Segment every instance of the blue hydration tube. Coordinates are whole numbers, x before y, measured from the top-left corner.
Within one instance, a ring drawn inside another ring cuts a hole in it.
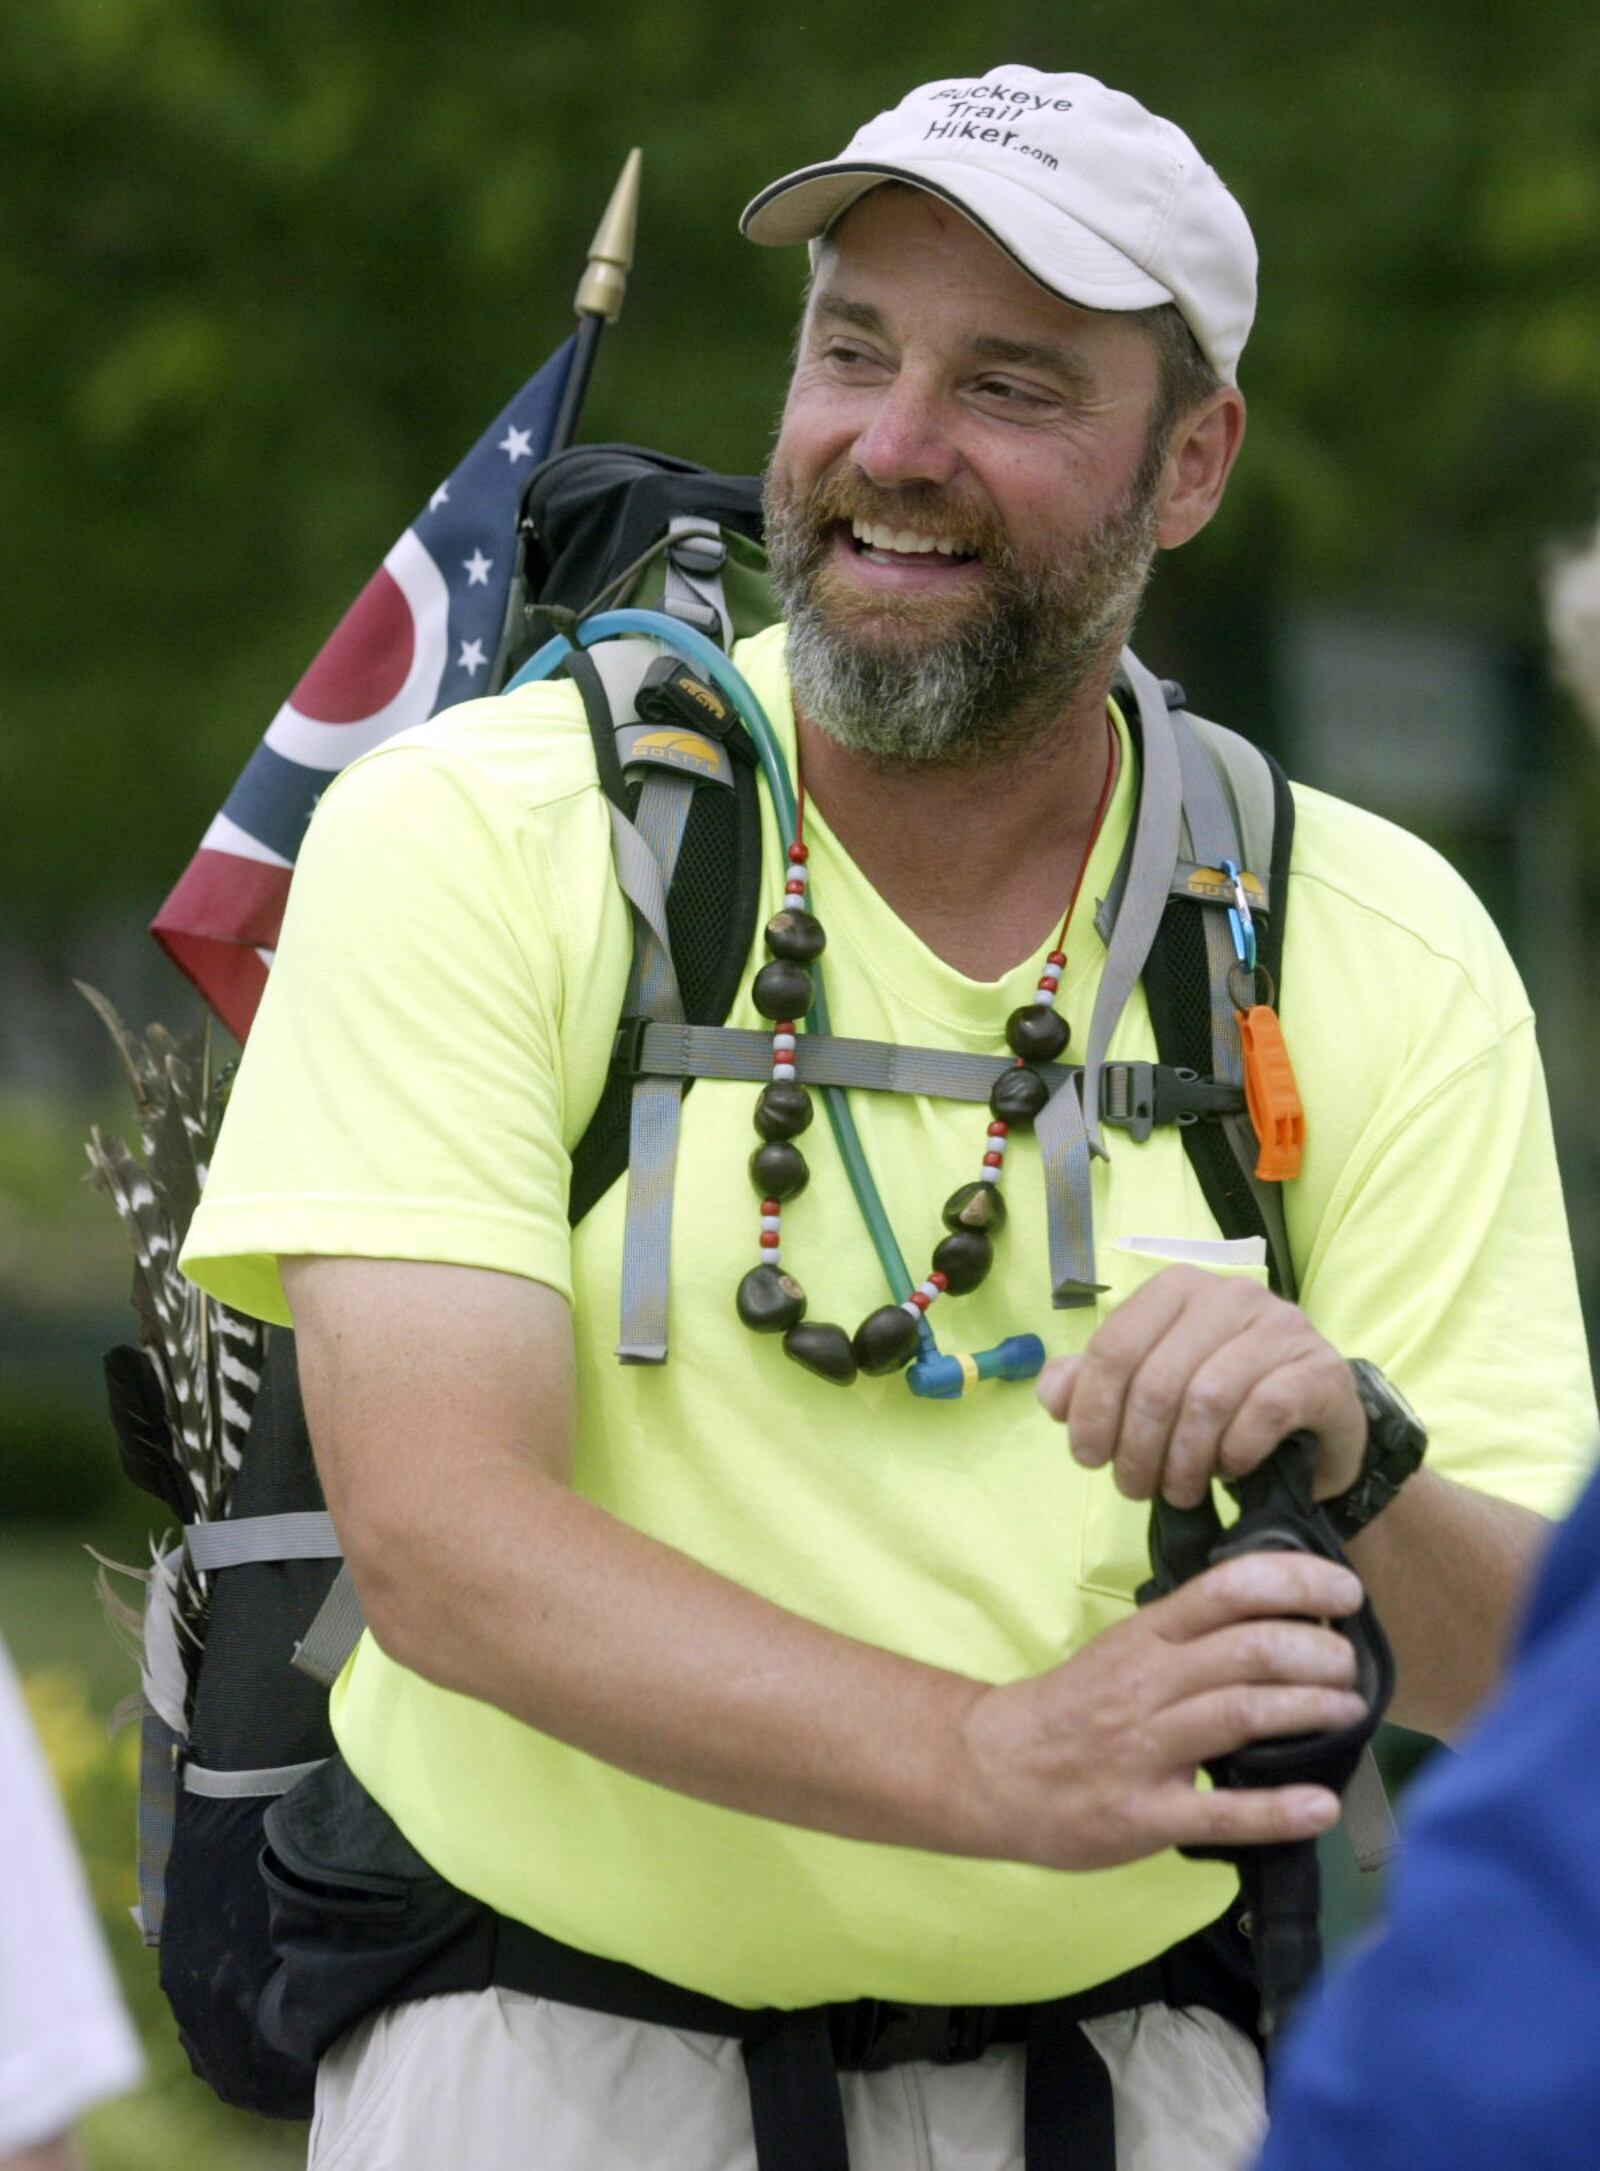
[[[624,609],[600,613],[581,622],[574,630],[581,648],[622,635],[642,635],[664,644],[701,670],[732,702],[750,733],[770,789],[782,841],[787,848],[799,839],[796,800],[783,752],[759,698],[725,651],[680,619],[650,610]],[[1023,1379],[1036,1375],[1044,1360],[1043,1344],[1036,1335],[1012,1336],[994,1349],[966,1357],[941,1355],[926,1312],[918,1312],[921,1356],[910,1366],[906,1377],[914,1393],[937,1399],[956,1399],[983,1378]],[[821,1091],[846,1172],[896,1303],[904,1303],[915,1288],[871,1173],[844,1087],[824,1086]],[[575,644],[559,633],[544,645],[511,677],[503,691],[551,676]],[[825,1035],[831,1031],[821,959],[811,964],[814,998],[802,1029]]]

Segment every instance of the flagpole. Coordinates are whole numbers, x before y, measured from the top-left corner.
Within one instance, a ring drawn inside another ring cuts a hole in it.
[[[605,328],[619,317],[633,260],[643,153],[636,146],[628,155],[591,244],[585,270],[573,299],[578,325],[571,362],[545,458],[567,449],[575,436],[600,340]],[[485,689],[490,695],[501,691],[510,675],[513,656],[523,631],[528,602],[526,563],[528,537],[519,520],[515,567],[507,597],[501,634]]]
[[[575,295],[574,307],[579,323],[572,363],[546,457],[566,449],[574,438],[600,339],[607,325],[615,321],[621,311],[634,252],[642,161],[642,151],[636,147],[629,153],[589,250],[586,268]]]

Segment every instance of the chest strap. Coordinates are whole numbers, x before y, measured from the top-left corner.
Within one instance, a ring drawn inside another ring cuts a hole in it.
[[[1048,1222],[1052,1300],[1057,1309],[1093,1302],[1099,1286],[1094,1277],[1089,1151],[1082,1104],[1084,1065],[1039,1064],[1051,1098],[1033,1125],[1042,1160]],[[985,1104],[1006,1058],[810,1033],[798,1037],[793,1061],[801,1083],[883,1091]],[[687,1025],[629,1016],[618,1031],[613,1061],[635,1080],[705,1078],[761,1084],[771,1073],[771,1036],[756,1030]],[[1241,1113],[1246,1105],[1242,1084],[1218,1086],[1186,1069],[1145,1062],[1102,1064],[1100,1119],[1143,1141],[1155,1127]],[[652,1167],[646,1195],[656,1202],[670,1201],[670,1177],[663,1182]],[[641,1292],[643,1247],[635,1241],[632,1254],[640,1274],[630,1286]]]
[[[799,1037],[793,1059],[801,1082],[901,1093],[984,1104],[1008,1058],[818,1034]],[[630,1077],[701,1078],[764,1084],[771,1070],[770,1034],[757,1030],[661,1023],[645,1018],[627,1018],[618,1029],[612,1062]],[[1213,1082],[1186,1068],[1134,1060],[1102,1065],[1101,1120],[1143,1142],[1154,1128],[1236,1113],[1246,1107],[1243,1085]],[[1083,1065],[1035,1064],[1053,1098],[1068,1082],[1081,1091]]]

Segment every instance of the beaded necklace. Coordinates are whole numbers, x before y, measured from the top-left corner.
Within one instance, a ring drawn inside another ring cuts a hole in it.
[[[916,1354],[924,1333],[923,1316],[941,1295],[966,1295],[983,1283],[993,1262],[993,1243],[1007,1221],[1001,1185],[1011,1131],[1030,1124],[1049,1100],[1049,1087],[1035,1065],[1055,1061],[1071,1041],[1070,1025],[1054,1006],[1066,965],[1066,933],[1109,806],[1117,768],[1115,735],[1108,718],[1106,772],[1094,820],[1055,945],[1049,952],[1033,1000],[1010,1013],[1004,1034],[1014,1059],[997,1077],[989,1099],[990,1117],[979,1176],[953,1192],[941,1211],[946,1234],[933,1253],[930,1273],[904,1300],[875,1309],[850,1336],[840,1325],[807,1319],[807,1293],[782,1265],[782,1210],[808,1186],[810,1171],[796,1140],[813,1121],[812,1095],[796,1074],[797,1024],[814,1002],[812,966],[827,945],[822,923],[809,908],[809,849],[804,840],[804,778],[796,778],[796,839],[789,847],[784,904],[763,931],[769,961],[758,970],[751,991],[756,1010],[773,1025],[771,1079],[758,1096],[753,1121],[761,1142],[751,1154],[748,1173],[761,1202],[760,1261],[741,1278],[735,1301],[739,1317],[755,1333],[780,1333],[787,1356],[830,1383],[851,1384],[859,1372],[878,1377],[902,1370]]]

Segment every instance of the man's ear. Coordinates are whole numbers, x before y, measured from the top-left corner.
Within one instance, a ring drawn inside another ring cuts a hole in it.
[[[1221,501],[1226,483],[1243,440],[1246,412],[1243,397],[1234,387],[1222,387],[1180,420],[1173,430],[1158,492],[1159,516],[1157,539],[1162,548],[1173,549],[1189,540],[1208,523]]]

